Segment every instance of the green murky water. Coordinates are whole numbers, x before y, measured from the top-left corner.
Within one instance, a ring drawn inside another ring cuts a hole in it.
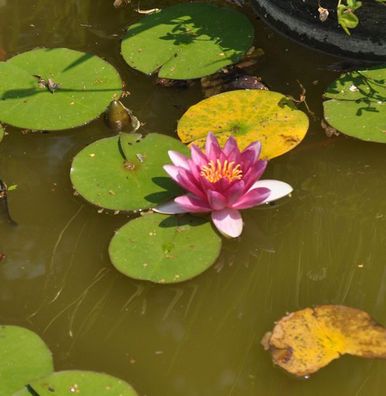
[[[385,298],[386,294],[386,146],[365,143],[342,137],[327,139],[319,126],[321,111],[320,97],[326,85],[338,75],[325,69],[336,59],[307,50],[278,36],[251,15],[256,25],[256,46],[263,48],[266,55],[255,69],[271,89],[295,96],[299,94],[298,79],[307,89],[308,103],[318,120],[312,121],[308,137],[296,150],[271,162],[266,176],[284,180],[296,187],[293,197],[275,206],[245,212],[245,230],[240,240],[226,242],[221,256],[215,266],[194,280],[176,286],[157,286],[128,279],[113,269],[107,255],[107,246],[115,230],[127,221],[127,215],[102,214],[73,194],[68,175],[72,158],[85,145],[111,133],[100,119],[83,128],[46,134],[26,134],[8,127],[9,134],[0,146],[0,178],[19,187],[10,194],[10,207],[18,226],[0,224],[0,251],[8,257],[0,263],[0,323],[26,326],[37,332],[48,344],[53,353],[57,369],[87,369],[107,372],[131,382],[142,396],[252,396],[307,395],[372,396],[384,394],[386,385],[386,362],[347,357],[340,359],[307,380],[296,380],[273,366],[269,356],[260,345],[260,339],[284,313],[315,304],[345,304],[366,310],[380,322],[386,324]],[[187,90],[165,89],[155,86],[151,79],[128,68],[120,57],[118,36],[126,25],[139,17],[131,10],[114,10],[111,0],[0,0],[0,45],[10,56],[37,46],[62,47],[92,51],[117,67],[131,94],[125,102],[145,124],[144,130],[174,135],[176,121],[188,107],[202,97],[198,85]],[[141,1],[141,8],[159,7],[161,2]],[[163,1],[161,7],[174,2]]]

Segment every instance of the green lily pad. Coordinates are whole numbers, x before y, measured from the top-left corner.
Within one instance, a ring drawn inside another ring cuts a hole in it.
[[[253,44],[254,30],[249,20],[242,14],[232,9],[218,7],[210,4],[200,3],[185,3],[166,8],[159,12],[145,17],[138,22],[130,26],[122,42],[121,53],[127,63],[132,67],[144,73],[149,74],[159,70],[158,77],[173,79],[188,79],[199,78],[213,73],[228,65],[237,62]]]
[[[36,334],[29,330],[21,327],[13,326],[0,326],[0,395],[7,396],[11,395],[29,382],[47,375],[53,372],[53,363],[51,353],[46,345]]]
[[[220,144],[224,144],[231,135],[235,137],[240,148],[243,149],[253,142],[259,140],[262,144],[261,159],[269,159],[284,154],[298,145],[307,133],[309,123],[307,115],[296,108],[292,101],[281,94],[273,91],[249,90],[237,90],[216,95],[204,100],[189,108],[179,121],[177,129],[178,136],[185,143],[194,143],[200,147],[204,147],[206,138],[209,131],[213,132],[219,140]]]
[[[110,244],[109,249],[110,258],[116,269],[125,275],[135,279],[146,280],[157,283],[176,283],[190,279],[202,273],[216,261],[221,249],[221,239],[212,227],[211,223],[202,218],[189,215],[177,216],[166,216],[158,214],[147,214],[128,223],[117,231]]]
[[[112,100],[120,97],[122,89],[122,84],[119,74],[109,63],[94,55],[64,48],[45,49],[32,50],[18,55],[5,62],[0,62],[0,121],[17,127],[38,130],[55,130],[66,129],[83,125],[98,117],[106,108]],[[56,89],[54,84],[59,84]]]
[[[5,132],[4,128],[0,123],[0,142],[3,140]]]
[[[344,134],[367,141],[386,143],[386,67],[376,67],[370,69],[350,72],[344,74],[332,84],[328,88],[324,95],[328,100],[324,102],[324,117],[329,124]]]
[[[134,389],[128,384],[122,380],[105,374],[88,371],[75,371],[67,371],[57,372],[43,379],[31,382],[24,388],[15,393],[13,396],[29,396],[33,395],[46,396],[67,396],[71,395],[92,396],[138,396]]]
[[[129,211],[150,208],[170,199],[180,193],[180,189],[167,175],[162,166],[171,162],[168,156],[168,150],[174,150],[187,153],[187,147],[177,140],[167,136],[158,134],[150,134],[138,142],[136,136],[123,134],[121,143],[119,137],[114,137],[98,140],[85,148],[77,154],[73,161],[71,171],[71,180],[74,187],[86,200],[100,207],[108,209]]]

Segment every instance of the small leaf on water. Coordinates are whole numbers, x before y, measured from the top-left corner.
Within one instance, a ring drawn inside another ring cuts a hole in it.
[[[150,134],[139,140],[139,136],[135,134],[120,134],[119,136],[98,140],[80,151],[73,160],[71,171],[71,180],[76,191],[80,193],[86,200],[100,207],[113,210],[129,211],[154,207],[163,202],[169,200],[179,194],[181,190],[166,173],[163,169],[163,165],[170,163],[167,150],[175,150],[186,154],[189,149],[179,141],[168,136],[157,134]]]
[[[231,134],[235,137],[240,148],[244,148],[254,141],[260,141],[262,145],[262,159],[269,159],[284,154],[298,145],[304,137],[307,131],[309,122],[307,116],[301,111],[296,109],[295,105],[282,94],[271,91],[247,90],[237,90],[213,96],[198,103],[189,108],[179,121],[177,129],[178,136],[185,143],[194,143],[203,148],[209,131],[214,132],[222,146]]]
[[[314,308],[308,308],[288,314],[277,322],[272,332],[267,333],[262,340],[263,346],[271,351],[273,362],[292,374],[299,376],[305,376],[314,373],[334,360],[345,354],[353,355],[368,358],[379,358],[386,359],[386,328],[378,324],[365,312],[354,308],[338,305],[321,305]]]
[[[172,79],[192,79],[202,77],[213,73],[230,64],[237,62],[251,46],[253,41],[254,31],[252,24],[243,14],[232,9],[219,7],[211,4],[199,3],[185,3],[175,5],[164,9],[152,15],[147,16],[129,27],[127,33],[122,42],[121,52],[126,62],[132,67],[144,73],[149,74],[158,70],[158,77]]]
[[[139,396],[129,384],[122,380],[106,374],[86,371],[71,370],[73,371],[66,371],[56,372],[42,379],[31,382],[12,396],[29,396],[33,395],[46,396],[66,396],[70,395],[93,396]]]
[[[51,352],[39,336],[27,329],[15,326],[0,326],[0,394],[5,396],[12,395],[23,386],[29,382],[52,373],[53,369],[53,362]]]
[[[344,73],[328,87],[324,95],[328,99],[323,103],[325,120],[333,127],[344,134],[363,140],[382,143],[386,143],[386,67],[378,67]]]
[[[180,216],[166,216],[158,214],[149,214],[131,221],[117,231],[110,244],[109,249],[110,258],[117,270],[132,278],[151,281],[157,283],[176,283],[190,279],[202,273],[214,263],[220,253],[221,245],[221,239],[208,221],[202,218],[188,215]]]

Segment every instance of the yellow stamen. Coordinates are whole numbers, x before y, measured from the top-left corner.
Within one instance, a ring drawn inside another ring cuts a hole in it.
[[[208,164],[201,167],[201,175],[207,179],[210,183],[215,183],[221,179],[224,178],[231,182],[235,180],[240,180],[242,177],[242,171],[240,168],[240,164],[235,165],[234,161],[229,162],[226,160],[222,163],[218,158],[216,162],[210,161]]]

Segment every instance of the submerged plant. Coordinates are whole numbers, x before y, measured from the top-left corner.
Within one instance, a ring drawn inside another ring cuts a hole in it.
[[[239,210],[249,208],[281,198],[291,193],[292,187],[286,183],[275,180],[259,180],[265,169],[268,162],[259,159],[261,145],[258,141],[251,144],[240,153],[236,140],[230,136],[222,150],[214,134],[209,133],[206,140],[205,153],[192,143],[191,148],[191,159],[178,152],[169,151],[169,156],[174,165],[165,165],[164,168],[173,180],[189,192],[165,204],[160,205],[154,210],[160,213],[170,214],[183,213],[211,213],[212,222],[222,234],[229,237],[237,237],[242,233],[243,223]]]

